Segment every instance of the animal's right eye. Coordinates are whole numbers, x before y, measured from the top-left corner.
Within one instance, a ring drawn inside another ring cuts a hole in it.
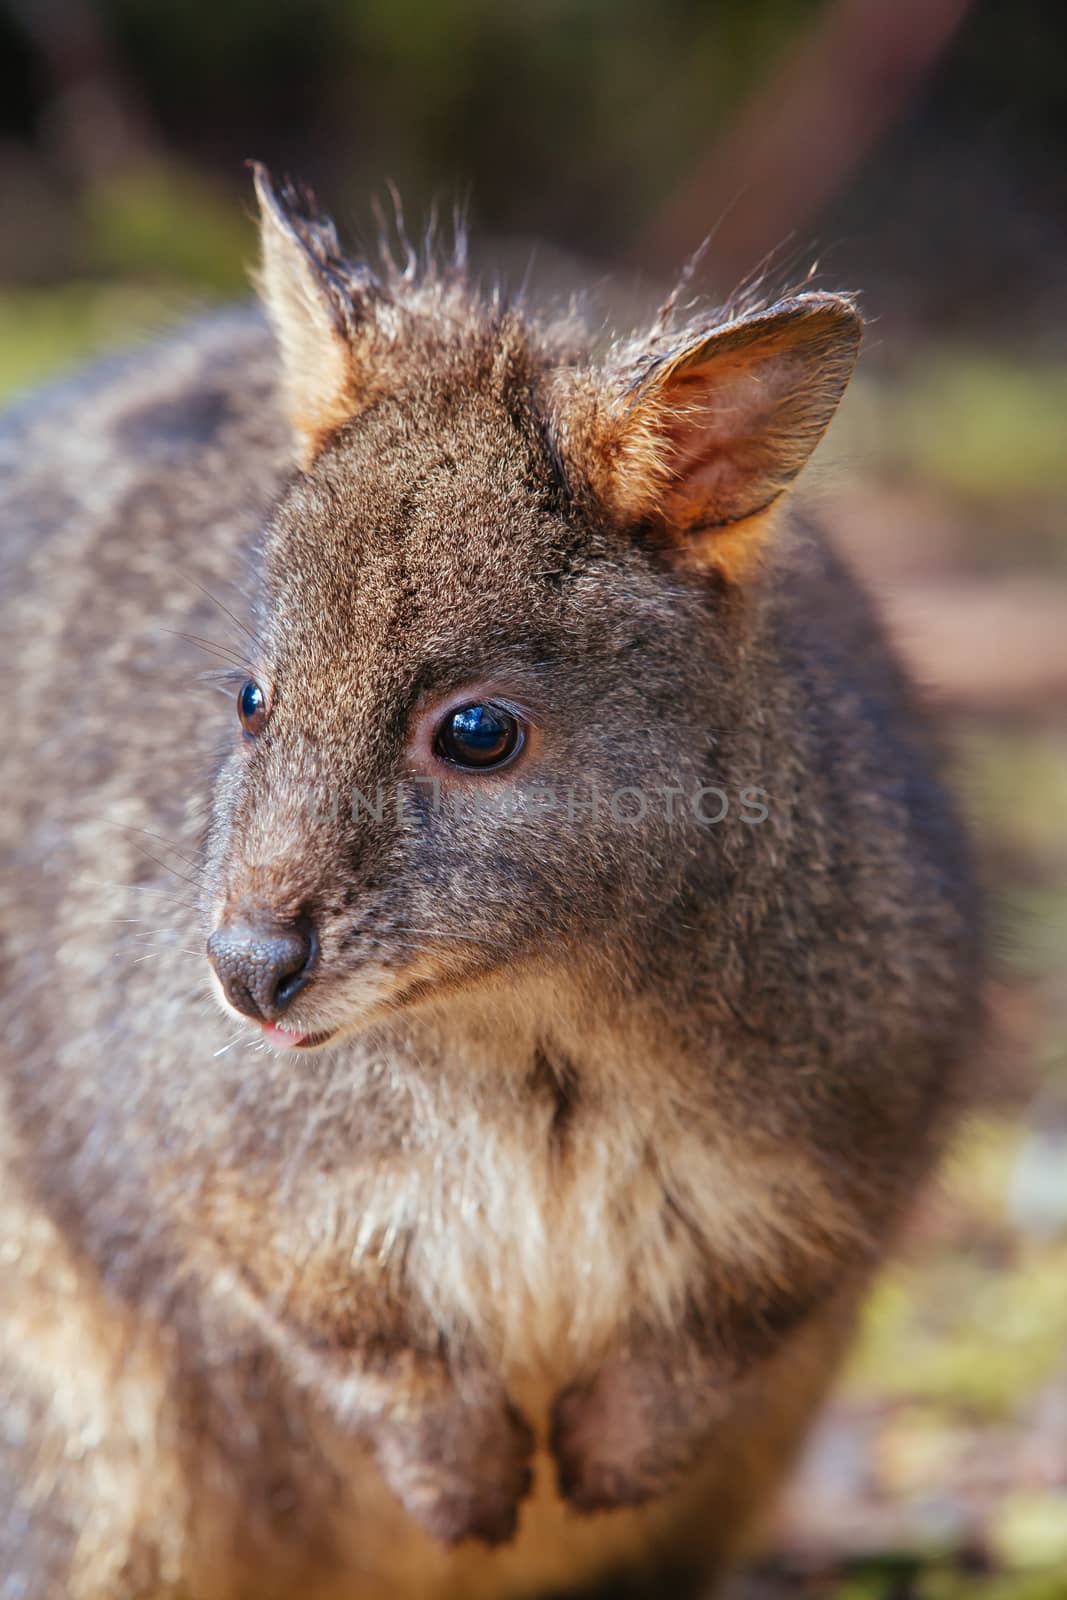
[[[267,720],[267,706],[266,697],[258,684],[252,679],[247,679],[242,686],[237,699],[237,711],[243,730],[251,736],[255,736],[262,732]]]
[[[468,705],[450,713],[438,729],[434,748],[439,757],[453,765],[473,770],[485,770],[504,765],[520,752],[524,742],[524,733],[520,721],[505,708],[487,702]]]

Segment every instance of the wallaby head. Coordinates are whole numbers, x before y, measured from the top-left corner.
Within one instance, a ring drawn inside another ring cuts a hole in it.
[[[272,1043],[314,1046],[416,1001],[537,969],[629,971],[654,937],[657,909],[676,904],[695,862],[717,848],[687,799],[700,785],[719,784],[733,805],[758,773],[731,770],[718,733],[741,717],[749,624],[778,505],[830,421],[854,365],[861,320],[848,298],[807,292],[760,310],[678,331],[667,316],[644,338],[616,346],[597,364],[572,336],[469,289],[461,263],[378,274],[341,256],[334,228],[256,171],[262,218],[261,292],[278,344],[285,401],[302,465],[276,509],[261,546],[254,672],[239,694],[234,750],[219,780],[209,882],[210,955],[227,1002],[262,1025]]]

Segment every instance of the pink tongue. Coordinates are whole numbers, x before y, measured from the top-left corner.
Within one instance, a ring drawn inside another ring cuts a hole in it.
[[[308,1036],[303,1033],[292,1031],[287,1031],[270,1022],[261,1023],[264,1038],[276,1049],[287,1049],[299,1044]]]

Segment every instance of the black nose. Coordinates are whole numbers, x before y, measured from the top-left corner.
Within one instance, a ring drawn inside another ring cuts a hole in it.
[[[280,1016],[309,981],[317,950],[316,936],[310,924],[286,925],[266,921],[219,927],[210,937],[207,944],[208,956],[230,1003],[245,1015],[258,1020],[272,1020]]]

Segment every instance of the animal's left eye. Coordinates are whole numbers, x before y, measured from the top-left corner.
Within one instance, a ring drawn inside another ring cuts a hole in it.
[[[237,698],[237,707],[239,719],[245,732],[253,736],[262,732],[267,720],[267,705],[264,693],[258,684],[252,679],[248,679],[243,684]]]
[[[513,758],[521,750],[525,737],[523,726],[511,712],[491,703],[479,703],[463,707],[448,714],[439,727],[434,746],[437,755],[452,764],[470,769],[484,770],[501,766]]]

